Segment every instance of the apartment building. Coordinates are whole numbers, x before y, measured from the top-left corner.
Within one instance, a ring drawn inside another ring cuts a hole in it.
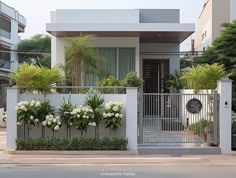
[[[199,17],[195,37],[195,42],[194,46],[196,51],[204,51],[219,35],[222,29],[221,24],[227,22],[231,22],[235,20],[236,20],[236,0],[207,0],[203,7],[203,9]]]
[[[18,66],[17,54],[11,51],[15,50],[20,39],[18,35],[19,33],[23,33],[26,25],[26,19],[17,11],[14,8],[10,7],[1,1],[0,2],[0,108],[5,106],[6,93],[5,92],[5,87],[8,86],[9,81],[8,76],[7,78],[9,72],[12,71],[16,70]]]

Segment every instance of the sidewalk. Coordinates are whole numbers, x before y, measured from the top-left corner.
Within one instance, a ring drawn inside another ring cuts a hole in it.
[[[80,165],[103,164],[129,164],[138,165],[142,164],[142,165],[146,164],[167,165],[208,165],[236,165],[236,155],[184,155],[180,156],[168,155],[12,155],[0,153],[0,164],[9,164],[32,165],[39,165],[37,164],[44,165]]]

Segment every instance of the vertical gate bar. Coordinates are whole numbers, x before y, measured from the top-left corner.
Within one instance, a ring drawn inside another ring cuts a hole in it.
[[[139,103],[140,105],[139,110],[140,108],[139,117],[139,144],[141,144],[142,146],[143,142],[143,122],[144,116],[143,112],[145,105],[144,101],[143,103],[143,98],[145,97],[143,93],[143,91],[144,90],[140,89],[140,103]]]
[[[218,128],[217,130],[218,126],[218,117],[217,119],[218,113],[218,105],[217,107],[218,101],[218,97],[217,92],[218,91],[214,90],[214,96],[213,103],[214,101],[213,106],[213,128],[214,126],[213,133],[213,144],[216,145],[218,144],[218,140],[217,138],[218,132],[217,134]]]

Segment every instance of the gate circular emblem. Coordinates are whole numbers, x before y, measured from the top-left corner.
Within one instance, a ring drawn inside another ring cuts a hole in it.
[[[193,114],[196,114],[200,112],[202,108],[202,104],[201,101],[195,98],[194,99],[190,99],[187,104],[186,107],[187,111]]]

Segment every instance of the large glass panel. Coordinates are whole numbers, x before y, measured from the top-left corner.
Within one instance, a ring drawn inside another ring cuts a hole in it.
[[[119,75],[119,79],[123,79],[126,75],[127,73],[131,71],[135,71],[135,48],[119,48]]]
[[[97,51],[98,58],[100,63],[100,67],[104,75],[105,76],[112,75],[116,76],[117,74],[117,48],[98,48]],[[86,74],[85,72],[84,77],[84,86],[94,86],[99,79],[100,78],[96,75],[92,74]]]

